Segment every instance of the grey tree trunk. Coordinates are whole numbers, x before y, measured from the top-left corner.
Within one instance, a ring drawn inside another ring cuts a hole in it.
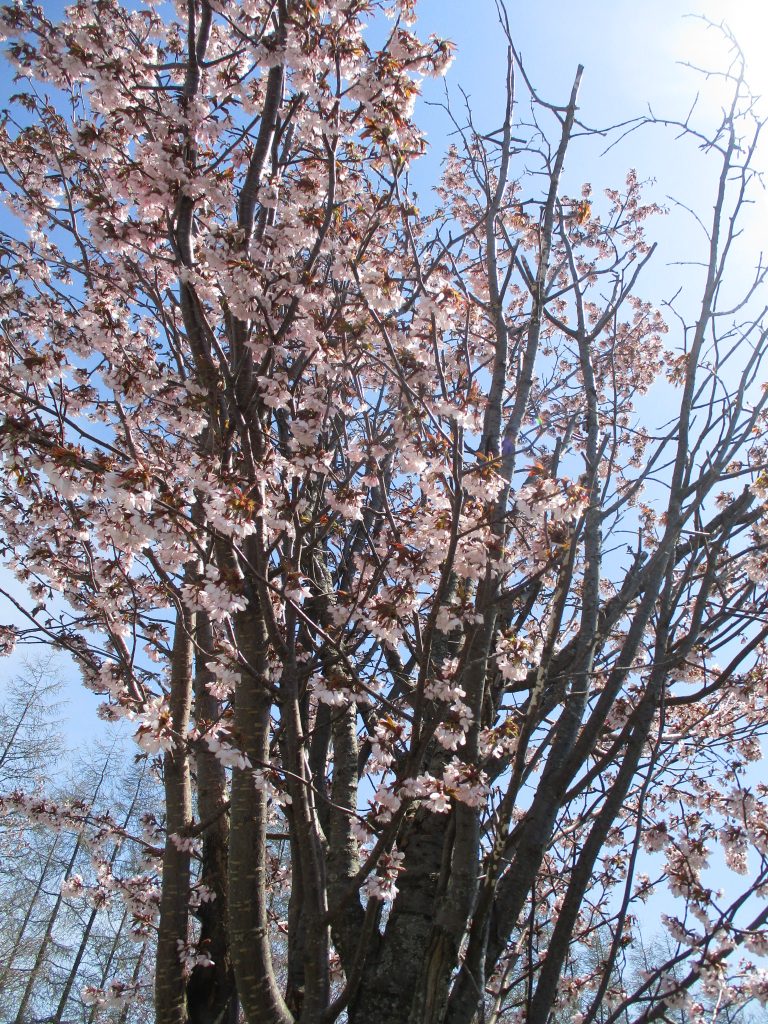
[[[188,939],[190,876],[189,831],[192,819],[191,780],[187,741],[192,695],[192,679],[194,615],[186,609],[178,609],[171,662],[171,675],[169,703],[174,746],[165,752],[163,763],[167,832],[163,858],[163,878],[157,946],[155,996],[156,1024],[187,1024],[186,978],[181,954]]]

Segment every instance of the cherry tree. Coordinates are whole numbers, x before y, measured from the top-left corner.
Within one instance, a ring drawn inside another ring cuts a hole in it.
[[[766,787],[751,782],[766,719],[766,434],[764,267],[727,278],[753,181],[760,126],[737,56],[726,76],[732,100],[714,128],[680,123],[681,143],[703,147],[714,190],[696,302],[662,313],[642,293],[653,251],[646,223],[658,211],[631,170],[621,187],[568,189],[575,147],[590,144],[577,104],[582,68],[562,106],[542,98],[519,63],[504,12],[499,17],[508,45],[505,116],[496,131],[453,112],[455,131],[430,210],[419,211],[407,175],[426,143],[412,115],[423,77],[447,70],[451,44],[417,37],[412,0],[195,0],[169,5],[78,0],[60,25],[23,0],[0,13],[19,88],[1,125],[0,178],[9,215],[0,234],[2,525],[9,564],[30,592],[29,604],[6,592],[24,624],[2,636],[41,639],[71,654],[107,719],[127,719],[163,781],[165,814],[132,839],[147,853],[145,873],[108,883],[123,893],[134,930],[156,942],[123,997],[151,996],[158,1023],[327,1024],[469,1024],[474,1021],[653,1021],[681,1008],[696,1021],[708,1006],[768,1000],[768,975],[751,959],[768,949]],[[638,906],[665,892],[671,955],[630,984],[619,967],[637,935]],[[17,804],[64,827],[87,810]],[[732,884],[714,892],[705,868],[723,856]],[[105,978],[93,1001],[120,1002]]]

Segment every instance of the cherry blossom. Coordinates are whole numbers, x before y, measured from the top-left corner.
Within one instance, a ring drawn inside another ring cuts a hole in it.
[[[66,897],[126,908],[133,936],[149,950],[141,977],[90,988],[82,998],[108,1011],[153,992],[157,1020],[228,1019],[238,1006],[251,1024],[348,1019],[351,1024],[470,1024],[478,1015],[543,1024],[555,1013],[590,1024],[598,1017],[650,1021],[675,1008],[697,1019],[708,1001],[766,1001],[762,969],[741,955],[763,955],[768,914],[756,906],[768,890],[768,787],[756,781],[768,711],[766,268],[727,275],[752,189],[759,127],[737,57],[726,76],[734,101],[714,127],[699,112],[673,128],[711,177],[710,246],[690,260],[701,279],[678,304],[647,280],[660,208],[638,174],[578,186],[576,151],[620,141],[590,132],[578,98],[581,68],[564,103],[544,100],[521,65],[505,10],[498,10],[508,55],[502,124],[447,104],[454,131],[435,193],[417,198],[408,173],[427,145],[416,119],[424,81],[449,67],[453,45],[419,35],[413,0],[256,0],[165,5],[76,0],[61,24],[26,0],[0,10],[0,28],[19,89],[0,125],[3,226],[0,236],[0,529],[14,586],[4,594],[20,624],[0,627],[0,654],[27,640],[67,651],[108,721],[128,720],[139,751],[163,787],[163,814],[147,813],[139,836],[86,806],[22,790],[0,795],[3,816],[81,835],[91,854],[90,871],[64,879]],[[654,893],[671,901],[664,927],[677,948],[640,978],[616,978]],[[135,871],[113,870],[108,850],[118,841],[138,851]],[[715,892],[709,865],[723,861],[729,881]]]

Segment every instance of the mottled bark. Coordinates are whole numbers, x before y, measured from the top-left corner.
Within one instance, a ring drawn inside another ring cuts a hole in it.
[[[190,880],[189,830],[192,823],[192,808],[189,754],[187,744],[192,693],[193,642],[194,614],[181,608],[177,614],[172,654],[169,702],[173,746],[165,752],[163,759],[163,773],[166,814],[166,839],[163,856],[163,879],[158,930],[155,990],[156,1024],[188,1024],[186,981],[181,953],[188,937]]]
[[[237,997],[227,931],[228,915],[228,862],[229,818],[227,808],[227,781],[225,768],[203,742],[196,750],[196,790],[198,818],[205,826],[202,838],[202,861],[200,881],[213,895],[213,899],[202,902],[195,914],[200,922],[199,946],[213,962],[212,966],[195,965],[188,983],[187,998],[191,1024],[235,1024],[237,1016]],[[219,703],[206,686],[215,678],[206,665],[214,656],[210,621],[204,613],[198,612],[196,628],[196,659],[194,685],[195,713],[197,724],[216,722],[220,712]]]
[[[398,846],[404,857],[405,870],[398,880],[398,892],[383,936],[379,939],[374,938],[357,996],[349,1009],[349,1024],[406,1024],[409,1018],[411,1001],[417,985],[432,927],[436,893],[446,870],[445,857],[450,855],[450,818],[419,809],[406,827]]]
[[[327,878],[329,905],[334,908],[348,887],[348,883],[359,868],[357,841],[353,834],[352,825],[357,808],[358,774],[357,708],[355,704],[349,704],[341,708],[333,708],[333,756],[334,770],[331,797]],[[363,911],[358,898],[347,902],[334,920],[333,937],[348,977],[358,954],[358,945],[362,938]]]
[[[291,799],[290,811],[291,831],[296,840],[294,847],[300,868],[303,893],[303,992],[298,1020],[310,1024],[319,1023],[322,1014],[328,1004],[330,993],[329,963],[330,941],[326,899],[325,853],[322,847],[306,747],[305,729],[300,715],[297,666],[291,659],[286,666],[281,683],[281,720],[285,733],[285,758],[288,789]]]
[[[267,912],[268,901],[267,846],[268,800],[263,790],[256,787],[252,769],[235,769],[232,776],[229,866],[229,920],[231,951],[239,998],[249,1024],[292,1024],[293,1018],[278,987],[272,960]],[[237,737],[254,768],[265,764],[269,758],[271,695],[266,678],[267,631],[254,599],[248,609],[238,614],[235,625],[241,650],[246,662],[236,694],[234,723]]]

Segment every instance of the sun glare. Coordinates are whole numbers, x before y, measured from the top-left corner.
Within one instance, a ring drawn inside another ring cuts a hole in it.
[[[765,45],[768,38],[768,5],[762,0],[730,0],[726,5],[720,0],[711,0],[698,6],[703,17],[694,16],[682,18],[682,37],[678,52],[686,55],[684,59],[690,63],[705,70],[718,70],[723,68],[729,46],[717,26],[724,25],[732,34],[743,54],[746,66],[745,79],[752,92],[763,100],[761,106],[768,110],[768,65],[765,60]],[[713,81],[714,92],[724,91],[724,85],[720,90]]]
[[[738,53],[720,27],[724,27],[731,35],[744,58],[744,83],[756,100],[755,112],[758,117],[768,118],[768,64],[765,59],[765,44],[768,39],[768,4],[761,0],[688,0],[697,14],[680,18],[678,32],[669,33],[667,43],[670,56],[712,75],[695,83],[699,111],[719,114],[720,109],[729,107],[732,97],[732,84],[718,73],[728,69],[729,58],[737,58]],[[749,196],[760,216],[751,219],[744,231],[759,248],[768,210],[768,193],[755,182]],[[754,158],[754,167],[765,175],[768,170],[768,158],[764,145]],[[688,103],[692,91],[692,83],[689,76],[680,76],[677,80],[681,94]]]

